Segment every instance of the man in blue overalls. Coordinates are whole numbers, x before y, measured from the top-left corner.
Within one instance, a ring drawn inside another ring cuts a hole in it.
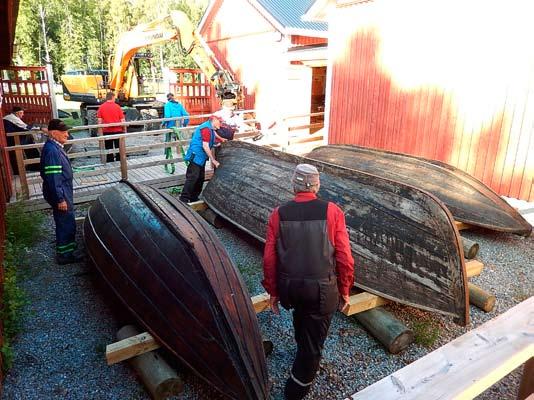
[[[43,181],[43,194],[44,198],[52,208],[55,223],[56,235],[56,261],[61,265],[83,261],[83,255],[77,251],[75,239],[76,227],[73,203],[73,172],[68,158],[63,148],[69,136],[67,127],[60,119],[52,119],[48,126],[48,139],[43,148],[40,161],[41,169],[40,174]]]
[[[186,180],[179,200],[187,203],[197,201],[202,189],[205,176],[205,165],[207,160],[210,160],[214,168],[218,168],[219,164],[212,151],[217,136],[215,130],[219,129],[221,125],[221,118],[214,115],[212,115],[209,120],[198,126],[194,132],[188,149],[186,154],[184,160],[189,162],[186,173]]]

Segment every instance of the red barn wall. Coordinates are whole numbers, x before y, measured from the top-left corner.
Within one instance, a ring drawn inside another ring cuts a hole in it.
[[[329,56],[332,64],[331,97],[329,119],[329,144],[353,144],[402,152],[444,161],[473,175],[502,195],[534,201],[534,48],[532,44],[534,29],[528,9],[530,2],[497,2],[450,0],[377,0],[337,9],[330,20]]]
[[[289,65],[287,50],[291,43],[291,39],[285,36],[246,0],[234,0],[232,1],[218,1],[202,28],[201,33],[221,63],[236,75],[237,80],[245,87],[245,109],[256,109],[256,114],[263,126],[280,121],[284,116],[310,113],[312,68],[304,66]]]

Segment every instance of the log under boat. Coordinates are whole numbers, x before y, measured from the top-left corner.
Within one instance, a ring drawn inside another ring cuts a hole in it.
[[[319,195],[322,199],[332,201],[339,205],[345,212],[351,247],[355,260],[355,284],[364,290],[401,303],[453,316],[461,325],[468,322],[468,304],[465,268],[459,236],[450,213],[440,201],[428,193],[407,185],[368,174],[288,154],[247,143],[234,141],[225,143],[218,152],[218,159],[221,164],[204,190],[203,195],[206,202],[214,211],[261,241],[265,240],[266,227],[269,215],[275,207],[293,198],[291,179],[296,164],[305,162],[314,164],[321,173],[321,188]]]
[[[157,340],[164,347],[214,388],[230,399],[266,399],[268,378],[260,331],[255,313],[243,281],[220,242],[211,229],[193,210],[164,192],[142,185],[122,182],[101,195],[90,209],[84,224],[84,238],[89,257],[111,289],[138,320]]]
[[[514,233],[529,236],[533,227],[513,208],[502,198],[480,181],[463,171],[440,161],[430,160],[418,157],[375,149],[349,145],[330,145],[316,148],[306,157],[357,170],[417,187],[433,194],[446,204],[456,220],[468,224],[498,231]]]

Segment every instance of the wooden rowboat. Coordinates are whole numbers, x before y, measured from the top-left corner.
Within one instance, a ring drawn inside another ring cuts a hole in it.
[[[101,195],[92,206],[84,223],[84,238],[89,257],[112,290],[145,328],[156,338],[158,342],[209,384],[227,397],[233,399],[266,399],[268,378],[260,331],[250,297],[240,276],[218,239],[207,224],[191,209],[167,194],[143,185],[122,182]]]
[[[321,187],[319,197],[337,203],[345,212],[352,250],[355,260],[355,284],[365,290],[386,298],[412,306],[453,316],[459,323],[466,324],[468,320],[468,304],[465,267],[460,239],[452,217],[446,207],[432,195],[410,186],[369,174],[299,157],[243,142],[226,142],[219,151],[218,158],[221,164],[203,192],[206,203],[217,213],[258,239],[264,241],[268,216],[276,206],[293,198],[291,179],[294,168],[299,163],[307,162],[315,165],[321,171]]]
[[[329,145],[314,149],[307,157],[405,183],[427,191],[433,194],[446,204],[456,220],[472,225],[499,231],[519,234],[529,236],[533,227],[513,208],[503,199],[483,183],[461,170],[442,162],[398,153],[349,145]]]

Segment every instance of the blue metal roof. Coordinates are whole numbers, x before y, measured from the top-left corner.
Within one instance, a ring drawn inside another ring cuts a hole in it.
[[[326,32],[328,28],[328,23],[302,21],[301,18],[308,10],[315,1],[316,0],[257,0],[257,2],[283,26],[289,29],[296,29],[311,30],[321,32]]]

